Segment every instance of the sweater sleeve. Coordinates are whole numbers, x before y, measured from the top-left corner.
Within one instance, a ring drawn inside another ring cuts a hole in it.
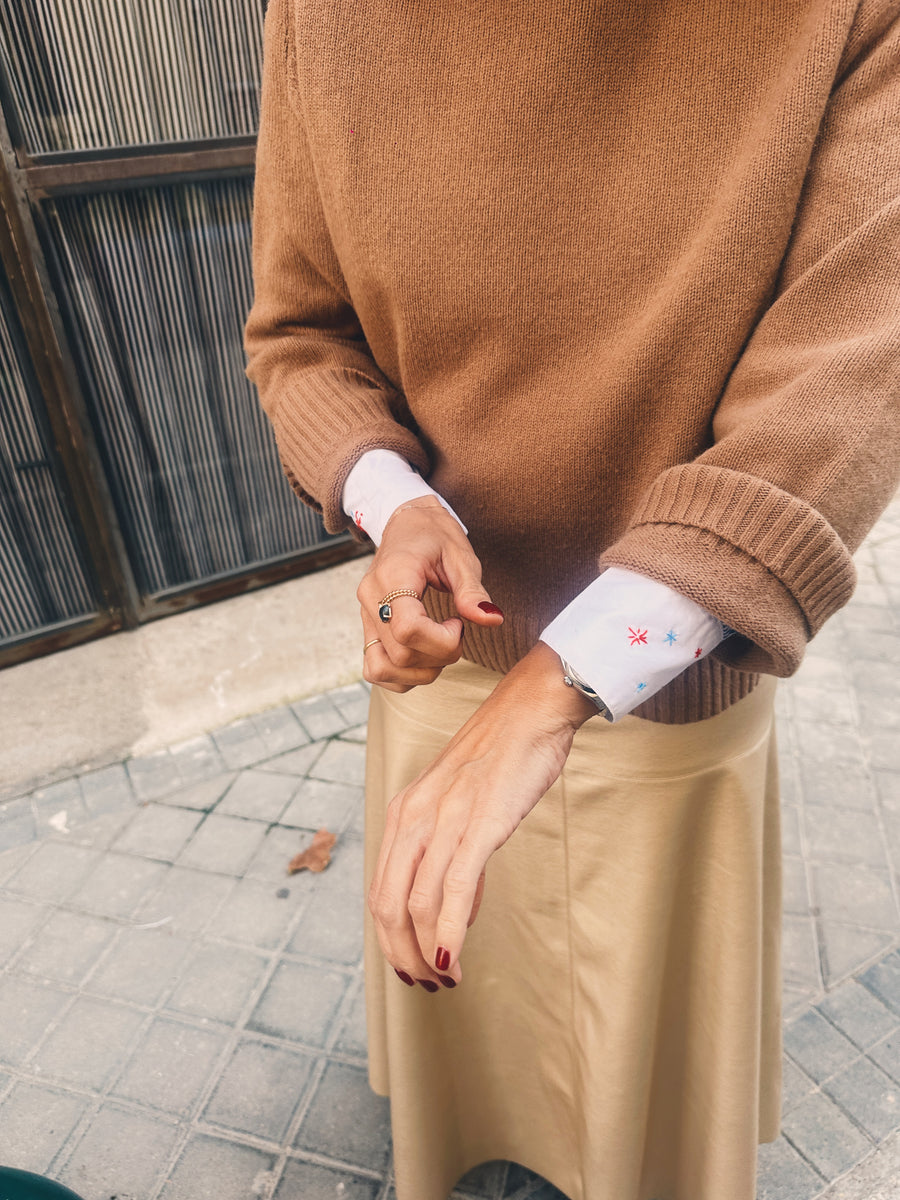
[[[412,430],[399,420],[405,402],[375,363],[353,307],[330,237],[319,196],[314,164],[306,141],[293,64],[295,49],[290,0],[270,0],[265,19],[264,54],[252,228],[254,299],[243,333],[248,376],[257,386],[262,404],[272,424],[285,474],[298,496],[323,514],[327,531],[338,532],[351,526],[340,501],[345,480],[355,461],[369,448],[394,449],[425,474],[430,469],[427,454]]]
[[[798,668],[807,642],[851,596],[856,580],[851,556],[895,492],[900,469],[900,4],[863,0],[809,162],[790,239],[772,299],[734,367],[713,419],[713,444],[695,460],[664,470],[643,496],[622,535],[602,554],[601,563],[649,575],[698,603],[741,634],[722,643],[714,655],[740,669],[787,676]]]

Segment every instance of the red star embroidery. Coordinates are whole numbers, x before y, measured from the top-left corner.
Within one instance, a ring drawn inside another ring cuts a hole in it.
[[[354,519],[355,523],[358,528],[362,529],[363,513],[359,510],[354,510]]]
[[[639,644],[647,645],[647,630],[633,629],[629,626],[628,633],[629,639],[632,646]]]
[[[695,658],[699,658],[701,656],[702,652],[702,647],[698,647],[695,652],[694,656]]]

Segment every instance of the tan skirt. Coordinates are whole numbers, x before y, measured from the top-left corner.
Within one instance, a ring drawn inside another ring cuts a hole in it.
[[[754,1200],[758,1144],[779,1135],[781,1085],[781,844],[773,713],[775,681],[766,677],[752,694],[713,719],[673,727],[628,717],[615,726],[594,718],[579,731],[562,777],[488,863],[484,903],[462,951],[463,983],[434,995],[404,986],[383,960],[367,913],[366,977],[371,1086],[391,1097],[397,1200],[445,1200],[462,1173],[493,1158],[514,1160],[546,1177],[572,1200]],[[368,737],[366,862],[367,886],[377,857],[386,803],[431,760],[500,679],[494,672],[460,661],[432,685],[400,696],[373,688]]]

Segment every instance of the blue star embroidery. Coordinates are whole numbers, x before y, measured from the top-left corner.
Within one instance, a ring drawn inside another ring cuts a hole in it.
[[[641,682],[637,684],[636,691],[640,692],[644,690],[647,686],[646,682]]]
[[[671,646],[677,641],[677,637],[676,633],[671,629],[665,636],[665,640],[667,644]]]

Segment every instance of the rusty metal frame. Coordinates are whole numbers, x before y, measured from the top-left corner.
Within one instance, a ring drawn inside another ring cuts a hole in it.
[[[348,535],[259,567],[233,572],[145,598],[139,594],[89,418],[70,338],[57,302],[41,203],[47,198],[253,174],[257,138],[251,137],[32,155],[26,150],[7,81],[0,70],[0,260],[7,273],[48,418],[63,485],[67,488],[85,563],[94,576],[101,611],[33,632],[0,646],[0,669],[126,628],[283,581],[372,553]]]

